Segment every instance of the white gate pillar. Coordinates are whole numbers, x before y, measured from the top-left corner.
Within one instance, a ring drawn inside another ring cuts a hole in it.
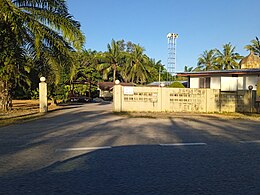
[[[117,79],[113,88],[113,111],[116,112],[121,112],[122,110],[122,86],[118,83],[120,83]]]
[[[45,83],[46,79],[45,77],[41,77],[40,80],[41,82],[39,84],[39,112],[44,113],[46,113],[48,111],[48,107],[47,92],[47,85],[46,81]]]

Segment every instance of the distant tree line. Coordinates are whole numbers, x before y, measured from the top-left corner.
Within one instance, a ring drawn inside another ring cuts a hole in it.
[[[96,59],[96,64],[93,64],[93,67],[101,74],[104,81],[112,81],[119,80],[122,82],[130,82],[138,84],[145,84],[154,81],[158,80],[159,75],[159,71],[161,71],[161,75],[162,79],[165,79],[167,74],[166,70],[160,61],[156,61],[155,59],[149,57],[144,53],[145,49],[141,46],[139,44],[135,44],[130,41],[126,42],[123,40],[116,41],[112,39],[111,44],[107,44],[107,51],[98,53],[96,52],[86,51],[84,52]]]
[[[160,73],[161,80],[166,80],[168,74],[161,62],[149,57],[144,53],[145,49],[141,46],[130,41],[126,42],[124,40],[120,40],[116,41],[112,39],[111,43],[107,45],[107,51],[101,52],[94,51],[90,50],[84,50],[81,52],[74,53],[78,57],[75,57],[76,61],[74,63],[74,70],[71,74],[72,81],[78,73],[82,73],[84,75],[88,78],[89,83],[87,91],[90,92],[96,89],[95,83],[102,81],[116,82],[114,80],[119,80],[121,82],[128,82],[137,84],[141,85],[149,83],[154,81],[158,81]],[[82,77],[83,81],[87,78]]]
[[[239,54],[240,53],[235,52],[235,47],[230,43],[226,44],[224,44],[222,50],[216,49],[206,50],[200,55],[198,59],[197,66],[195,67],[191,67],[185,66],[184,69],[185,72],[200,71],[220,70],[239,69],[241,68],[239,64],[239,61],[244,57]],[[249,51],[253,51],[256,55],[260,56],[260,43],[258,37],[255,38],[255,39],[251,41],[251,44],[245,46],[245,49]]]

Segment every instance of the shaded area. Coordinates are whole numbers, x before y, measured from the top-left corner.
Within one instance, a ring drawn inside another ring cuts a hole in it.
[[[145,146],[140,145],[134,146],[117,147],[110,149],[100,150],[78,156],[61,162],[57,162],[45,168],[15,178],[5,179],[0,179],[1,184],[0,191],[5,194],[25,194],[33,192],[35,194],[260,194],[259,170],[260,156],[252,150],[251,146],[243,149],[226,146],[219,149],[208,146],[204,147],[185,147],[183,150],[177,147]]]
[[[51,112],[57,111],[59,110],[76,108],[84,104],[75,102],[67,104],[52,105],[49,101],[48,106],[48,113],[39,113],[39,104],[38,100],[15,100],[15,105],[12,110],[8,112],[4,112],[0,113],[0,127],[29,121],[35,119],[39,118],[40,116],[45,115]],[[17,103],[17,102],[21,102],[22,103]],[[34,103],[29,103],[32,102]]]
[[[239,140],[253,140],[260,139],[259,122],[253,122],[242,120],[223,120],[213,117],[201,117],[186,115],[175,117],[174,116],[162,119],[158,118],[134,118],[112,114],[110,104],[87,104],[83,105],[75,105],[70,109],[66,109],[51,113],[40,119],[32,122],[0,128],[0,194],[95,194],[227,194],[259,194],[260,159],[259,144],[240,144]],[[58,148],[97,147],[99,146],[113,146],[109,149],[92,151],[62,152],[57,152]],[[182,143],[199,142],[207,143],[207,146],[197,146],[163,147],[158,144]]]

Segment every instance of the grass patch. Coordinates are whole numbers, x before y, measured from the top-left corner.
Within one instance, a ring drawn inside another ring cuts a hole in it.
[[[22,123],[28,121],[34,120],[46,114],[42,113],[39,113],[39,101],[37,100],[13,100],[13,107],[11,111],[5,112],[0,112],[0,127],[1,127],[13,124]],[[48,102],[48,110],[50,111],[55,110],[60,108],[60,106],[52,105],[51,102]]]
[[[43,115],[45,114],[37,113],[33,113],[35,114],[25,115],[19,116],[6,118],[2,119],[0,119],[0,127],[6,126],[9,125],[21,123],[34,120],[38,118]]]

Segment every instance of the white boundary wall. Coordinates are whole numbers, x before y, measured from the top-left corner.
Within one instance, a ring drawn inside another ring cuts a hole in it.
[[[251,105],[254,109],[255,105],[252,104],[251,97],[249,91],[222,92],[218,89],[204,89],[182,88],[172,88],[150,87],[124,87],[120,85],[115,85],[113,90],[113,108],[114,112],[129,111],[162,112],[251,112]]]

